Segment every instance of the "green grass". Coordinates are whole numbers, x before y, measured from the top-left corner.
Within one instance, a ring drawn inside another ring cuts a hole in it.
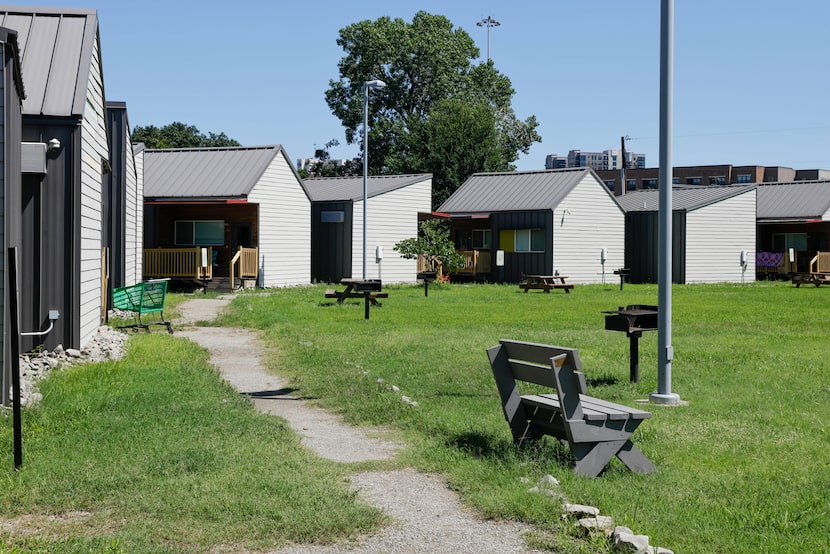
[[[391,297],[365,321],[361,302],[337,306],[324,303],[322,287],[282,290],[266,297],[240,296],[223,323],[261,329],[273,351],[272,368],[290,377],[301,393],[359,423],[386,424],[404,431],[411,447],[405,454],[408,463],[446,474],[455,488],[488,516],[521,519],[538,524],[542,530],[558,528],[559,512],[549,499],[528,495],[519,477],[537,478],[548,472],[562,480],[562,488],[571,501],[596,505],[625,525],[678,552],[816,552],[825,550],[830,530],[830,464],[830,368],[827,359],[830,290],[807,287],[797,289],[786,283],[758,283],[750,285],[692,285],[673,288],[673,389],[688,405],[680,407],[649,406],[654,416],[640,427],[634,440],[658,467],[659,473],[643,476],[630,473],[615,460],[606,475],[594,480],[573,476],[567,451],[551,440],[536,448],[513,447],[484,351],[503,337],[579,348],[592,395],[630,405],[656,391],[657,333],[645,333],[640,342],[640,383],[628,383],[628,339],[621,333],[605,331],[601,311],[632,303],[657,304],[657,286],[580,286],[572,294],[521,293],[516,286],[434,285],[425,299],[422,287],[389,287]],[[399,401],[402,394],[420,403],[415,409]]]
[[[231,549],[267,547],[287,541],[311,542],[321,537],[332,539],[376,527],[381,520],[378,511],[355,502],[354,494],[346,489],[344,468],[318,459],[300,447],[297,437],[280,420],[254,412],[249,401],[236,394],[206,362],[205,353],[195,345],[160,332],[133,336],[127,358],[121,361],[87,365],[54,374],[40,385],[44,398],[39,408],[24,411],[24,467],[18,472],[12,471],[10,416],[2,417],[0,463],[0,512],[6,520],[22,515],[85,514],[49,524],[38,518],[40,530],[33,536],[0,532],[0,552],[203,552],[219,545],[232,545]]]
[[[364,321],[362,302],[333,305],[323,298],[324,286],[274,290],[268,295],[239,294],[221,324],[261,329],[272,369],[289,378],[298,393],[344,415],[352,423],[392,426],[407,443],[401,462],[445,474],[453,487],[488,517],[528,520],[539,528],[532,542],[558,552],[599,552],[605,542],[572,540],[556,500],[528,493],[522,477],[535,481],[548,472],[560,479],[562,492],[573,502],[596,505],[605,514],[677,552],[753,553],[824,552],[830,535],[830,430],[830,371],[827,355],[830,290],[780,283],[675,286],[673,292],[673,389],[688,405],[680,407],[648,406],[653,415],[636,432],[634,440],[659,469],[657,474],[635,475],[614,460],[606,474],[595,480],[574,476],[569,452],[554,441],[518,448],[511,441],[484,350],[503,337],[579,348],[591,395],[630,405],[656,391],[656,333],[645,333],[640,342],[640,384],[628,383],[628,340],[623,333],[605,331],[602,311],[631,303],[656,304],[657,286],[580,285],[571,293],[523,293],[515,286],[433,284],[426,299],[420,286],[391,286],[389,298]],[[31,538],[0,533],[0,552],[202,552],[223,544],[265,549],[285,541],[333,540],[380,525],[381,514],[358,503],[345,486],[346,475],[356,467],[325,462],[308,455],[279,420],[258,414],[207,366],[205,354],[193,345],[158,331],[132,336],[127,360],[86,366],[55,374],[42,385],[44,400],[38,409],[24,411],[24,469],[12,472],[10,418],[0,416],[0,515],[90,513],[82,522],[53,523]],[[401,394],[419,403],[416,408],[401,402]],[[171,294],[170,307],[182,299]]]

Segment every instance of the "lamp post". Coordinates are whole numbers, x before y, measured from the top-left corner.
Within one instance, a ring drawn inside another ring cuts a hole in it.
[[[367,252],[367,188],[368,166],[368,97],[370,89],[378,89],[383,88],[387,85],[382,81],[377,79],[364,82],[363,89],[363,97],[364,101],[363,110],[364,117],[363,124],[363,238],[362,279],[366,280]]]
[[[487,26],[487,61],[490,62],[490,28],[499,26],[501,23],[494,19],[490,16],[476,23],[480,27]]]

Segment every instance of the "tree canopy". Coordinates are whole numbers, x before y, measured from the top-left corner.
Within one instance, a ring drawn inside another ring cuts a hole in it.
[[[132,131],[132,142],[144,142],[147,148],[154,149],[212,147],[240,146],[239,142],[228,137],[224,132],[217,134],[210,131],[207,135],[199,131],[197,127],[179,122],[174,122],[162,127],[151,125],[143,127],[137,125]]]
[[[355,23],[340,30],[338,42],[345,54],[338,64],[339,80],[330,80],[325,96],[330,109],[343,122],[347,143],[361,142],[360,130],[363,122],[363,86],[367,80],[380,79],[388,86],[369,92],[369,172],[374,174],[429,172],[433,174],[433,204],[436,208],[471,174],[478,171],[508,171],[516,168],[511,164],[535,142],[540,141],[535,115],[521,121],[510,106],[514,91],[508,77],[499,73],[492,62],[473,63],[480,53],[472,38],[461,28],[456,29],[446,17],[419,11],[410,23],[387,17]]]

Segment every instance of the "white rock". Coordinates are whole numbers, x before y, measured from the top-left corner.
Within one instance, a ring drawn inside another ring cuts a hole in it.
[[[596,507],[584,505],[567,503],[563,505],[566,513],[574,517],[581,518],[592,516],[597,516],[600,514],[600,510]]]
[[[71,348],[70,349],[66,349],[66,354],[71,357],[76,358],[80,358],[82,354],[80,350]]]
[[[547,474],[541,478],[538,483],[538,487],[546,487],[548,488],[557,486],[561,483],[556,478],[549,474]]]
[[[646,535],[636,535],[629,533],[614,533],[613,551],[625,554],[654,554],[654,549],[649,544],[649,537]]]
[[[614,518],[608,516],[600,515],[579,519],[575,525],[576,526],[588,531],[593,530],[600,530],[605,532],[609,532],[615,527]]]

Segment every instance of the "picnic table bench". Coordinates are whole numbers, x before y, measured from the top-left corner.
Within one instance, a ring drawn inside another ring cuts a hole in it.
[[[809,274],[797,274],[793,276],[792,283],[798,288],[803,283],[811,283],[818,287],[823,284],[830,284],[830,252],[819,252],[811,260],[809,264]]]
[[[341,291],[333,289],[329,289],[325,291],[325,298],[337,299],[337,303],[341,304],[347,299],[364,299],[368,293],[369,300],[372,305],[379,306],[377,299],[381,299],[388,298],[388,293],[381,291],[381,280],[366,280],[345,278],[340,281],[346,288]]]
[[[128,328],[137,329],[142,328],[148,331],[150,325],[165,325],[169,334],[173,333],[170,321],[164,320],[163,313],[168,283],[168,279],[156,279],[137,283],[131,286],[114,288],[112,295],[114,308],[136,314],[137,323],[119,326],[120,329]],[[142,315],[145,315],[158,312],[160,320],[148,322],[142,320]]]
[[[566,283],[567,275],[555,275],[526,275],[524,283],[519,283],[519,288],[523,289],[525,293],[532,289],[536,289],[543,290],[544,293],[549,293],[551,289],[564,289],[567,294],[574,287],[574,284]]]
[[[631,470],[638,473],[650,473],[656,471],[655,467],[629,438],[642,421],[652,416],[648,412],[588,396],[585,375],[580,371],[581,363],[577,349],[502,339],[499,345],[489,348],[487,352],[502,404],[504,415],[509,425],[515,442],[520,443],[526,439],[539,440],[546,434],[568,444],[576,462],[574,470],[576,474],[592,477],[598,476],[615,456]],[[527,382],[557,389],[555,394],[520,394],[517,381]]]

